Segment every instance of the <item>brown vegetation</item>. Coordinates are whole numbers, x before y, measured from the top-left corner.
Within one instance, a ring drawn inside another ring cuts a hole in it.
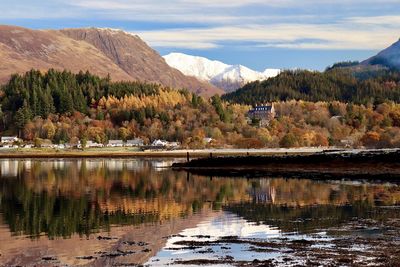
[[[119,31],[92,28],[88,29],[71,29],[59,31],[51,30],[33,30],[12,26],[0,26],[0,57],[2,64],[0,68],[0,82],[6,82],[13,73],[23,73],[33,68],[45,71],[51,68],[62,70],[66,69],[76,73],[82,70],[87,70],[105,78],[109,73],[114,80],[130,81],[134,80],[159,83],[163,85],[178,88],[186,88],[192,91],[203,95],[210,96],[216,93],[221,94],[221,90],[209,84],[201,82],[192,77],[187,77],[177,70],[168,66],[164,59],[137,36],[132,35]]]

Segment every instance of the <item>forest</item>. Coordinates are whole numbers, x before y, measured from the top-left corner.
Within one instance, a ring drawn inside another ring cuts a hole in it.
[[[310,71],[305,70],[285,71],[276,77],[260,82],[258,81],[248,84],[236,91],[223,96],[224,100],[242,104],[246,104],[253,105],[257,103],[268,102],[294,100],[300,100],[316,102],[319,101],[338,101],[347,103],[350,102],[356,104],[379,104],[390,101],[400,102],[400,72],[394,71],[381,71],[374,73],[354,73],[348,69],[336,67],[346,66],[353,63],[338,63],[333,67],[324,72]]]
[[[23,75],[13,75],[9,82],[0,88],[0,127],[3,135],[18,135],[26,141],[33,143],[39,139],[47,139],[57,144],[64,143],[76,143],[80,140],[90,140],[104,144],[113,139],[127,140],[134,138],[141,138],[148,144],[157,139],[180,142],[186,148],[222,147],[231,148],[292,147],[317,146],[384,147],[400,147],[400,104],[396,104],[399,92],[399,75],[395,73],[369,81],[359,81],[352,77],[334,72],[327,74],[303,72],[289,72],[282,75],[288,79],[279,78],[264,82],[257,82],[246,86],[257,86],[260,94],[269,90],[263,88],[262,84],[277,84],[271,97],[260,101],[274,101],[277,114],[266,127],[260,127],[246,116],[252,100],[236,103],[232,94],[223,97],[215,96],[209,99],[203,98],[184,89],[176,90],[158,85],[135,82],[112,82],[108,77],[100,78],[87,72],[73,73],[66,71],[49,70],[45,73],[33,70]],[[360,83],[370,84],[369,90],[350,86]],[[296,85],[303,88],[301,92],[287,86],[283,81]],[[213,138],[211,143],[203,142],[206,137]],[[367,98],[373,101],[360,101]],[[366,90],[370,93],[360,94]],[[278,95],[278,88],[282,89]]]

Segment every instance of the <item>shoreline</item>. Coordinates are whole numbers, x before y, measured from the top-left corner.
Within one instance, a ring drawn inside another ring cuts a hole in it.
[[[325,151],[321,153],[303,154],[287,154],[280,156],[239,156],[208,158],[199,158],[191,160],[187,162],[173,163],[172,169],[178,171],[185,171],[194,174],[220,177],[224,176],[229,177],[254,177],[277,176],[283,175],[287,177],[300,178],[310,178],[339,179],[343,178],[358,179],[368,179],[391,180],[400,181],[400,162],[398,161],[400,154],[400,149],[394,149],[392,150],[370,150],[336,151]]]
[[[189,152],[189,159],[199,158],[245,156],[267,156],[302,155],[310,155],[328,150],[332,151],[336,149],[332,148],[304,148],[282,149],[220,149],[172,150],[159,150],[141,151],[125,148],[119,148],[117,149],[98,149],[76,150],[65,150],[43,149],[0,149],[0,159],[48,158],[187,158]]]

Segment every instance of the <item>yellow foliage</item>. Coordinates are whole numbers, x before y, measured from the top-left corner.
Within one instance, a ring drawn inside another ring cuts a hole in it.
[[[119,99],[113,96],[109,96],[106,100],[104,97],[99,101],[98,105],[108,110],[114,108],[119,108],[125,110],[139,109],[147,107],[152,106],[157,109],[167,109],[175,107],[178,104],[187,104],[188,100],[186,97],[179,92],[174,90],[168,91],[164,91],[162,89],[158,95],[136,96],[132,95],[128,96],[127,95]]]

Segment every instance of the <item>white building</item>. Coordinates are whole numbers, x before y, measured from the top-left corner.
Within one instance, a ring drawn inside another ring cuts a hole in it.
[[[165,140],[155,139],[157,140],[154,140],[152,144],[151,145],[151,146],[158,147],[172,148],[176,148],[180,147],[180,142],[169,142]]]
[[[4,144],[11,144],[20,140],[17,136],[4,136],[2,137],[1,138],[1,143]]]
[[[64,149],[67,147],[63,144],[58,144],[54,146],[56,147],[54,148],[60,149]]]
[[[142,146],[144,145],[144,141],[143,140],[139,138],[136,138],[132,140],[127,140],[126,145],[128,147],[137,147]]]
[[[100,148],[104,146],[105,145],[92,141],[88,140],[90,141],[87,141],[86,147],[89,148]]]
[[[166,147],[168,143],[166,140],[164,140],[156,139],[156,141],[155,139],[151,145],[152,146],[153,146],[162,147],[160,146]]]
[[[106,146],[111,147],[123,147],[124,145],[124,144],[123,140],[109,140],[108,145]]]

